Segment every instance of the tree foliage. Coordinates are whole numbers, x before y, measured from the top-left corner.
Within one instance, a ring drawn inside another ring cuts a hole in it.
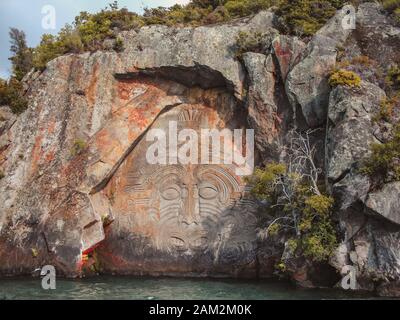
[[[23,87],[20,81],[13,77],[8,81],[0,79],[0,106],[6,105],[10,107],[13,113],[19,114],[23,112],[27,107],[27,102],[23,95]]]
[[[253,187],[252,191],[255,196],[264,203],[268,217],[266,226],[260,233],[260,237],[264,239],[282,233],[289,237],[286,243],[290,246],[293,256],[304,256],[314,261],[326,261],[336,247],[336,235],[334,226],[331,219],[331,215],[334,202],[332,198],[322,193],[319,184],[320,169],[316,167],[314,162],[315,148],[310,142],[310,131],[303,135],[293,131],[289,146],[286,150],[286,158],[284,163],[269,163],[262,169],[257,169],[249,181]]]
[[[27,46],[26,37],[24,32],[15,28],[10,28],[9,34],[10,38],[10,45],[11,43],[10,50],[13,55],[8,59],[11,60],[13,76],[19,81],[31,70],[32,66],[32,50]]]

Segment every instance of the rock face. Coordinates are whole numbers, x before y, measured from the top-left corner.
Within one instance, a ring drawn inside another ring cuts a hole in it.
[[[1,168],[6,174],[0,182],[1,213],[0,256],[2,274],[27,274],[39,266],[48,263],[56,265],[59,271],[70,277],[81,274],[85,255],[96,249],[105,271],[136,274],[229,275],[256,276],[255,218],[253,212],[256,207],[246,200],[246,187],[233,168],[216,165],[208,168],[168,166],[162,169],[145,165],[145,133],[152,128],[166,129],[166,119],[198,124],[210,129],[246,128],[246,112],[243,108],[244,69],[235,56],[236,35],[241,31],[258,30],[272,30],[272,13],[263,12],[256,16],[230,25],[194,28],[147,27],[123,34],[126,49],[122,53],[102,52],[63,56],[50,62],[43,74],[30,74],[26,81],[30,104],[29,108],[15,123],[7,122],[1,139],[8,141],[1,151]],[[173,192],[186,195],[187,201],[179,203],[170,198]],[[186,108],[192,109],[197,113],[186,118]],[[183,257],[185,264],[176,261]]]
[[[374,142],[378,142],[374,135],[373,117],[379,112],[379,107],[381,102],[386,96],[382,89],[374,85],[367,83],[363,83],[360,88],[354,89],[339,87],[332,91],[329,104],[328,119],[329,123],[327,137],[327,177],[330,182],[334,183],[341,179],[353,165],[356,162],[362,159],[368,154],[370,144]]]
[[[381,57],[376,51],[379,42],[386,43],[387,37],[398,38],[398,29],[392,26],[375,3],[360,4],[357,13],[357,30],[343,29],[342,23],[347,11],[341,10],[307,43],[295,37],[280,34],[274,27],[274,13],[262,12],[253,17],[226,24],[196,28],[146,27],[121,34],[125,49],[120,53],[110,51],[62,56],[50,62],[43,73],[32,72],[23,80],[31,106],[17,118],[3,106],[0,111],[0,275],[28,274],[44,264],[54,264],[62,275],[73,277],[90,273],[91,265],[99,272],[111,274],[254,277],[272,277],[275,266],[285,253],[284,241],[262,241],[256,238],[260,224],[257,205],[249,194],[245,178],[238,173],[238,164],[223,161],[221,154],[209,164],[191,164],[178,162],[172,155],[172,162],[154,164],[148,161],[148,152],[156,141],[148,138],[150,133],[171,132],[170,124],[175,122],[177,134],[186,128],[197,135],[204,129],[214,130],[255,129],[256,165],[280,158],[288,130],[292,128],[308,129],[319,127],[324,134],[314,137],[323,148],[318,149],[317,160],[325,163],[324,172],[328,189],[335,198],[342,239],[331,264],[339,276],[350,264],[356,268],[358,289],[375,290],[383,295],[398,295],[400,279],[399,245],[400,233],[399,182],[388,184],[377,190],[359,170],[372,142],[379,142],[383,134],[373,121],[385,93],[377,85],[364,80],[360,88],[338,87],[332,90],[328,83],[329,71],[336,65],[337,47],[344,46],[359,53],[363,47],[382,65],[396,57],[398,46],[390,43]],[[317,286],[332,276],[332,268],[293,265],[292,279],[303,286]],[[247,52],[238,60],[236,56],[236,38],[240,31],[266,33],[263,52]],[[166,149],[153,155],[171,157],[170,137]],[[247,145],[240,142],[233,147],[242,151]],[[188,139],[189,130],[181,138],[179,147]],[[202,141],[199,145],[208,155],[209,149]]]
[[[287,77],[286,83],[287,93],[294,110],[299,106],[307,124],[311,127],[318,127],[325,123],[330,90],[331,89],[328,83],[328,75],[330,71],[336,64],[337,47],[343,45],[351,31],[350,29],[344,29],[341,24],[346,14],[346,10],[340,10],[323,28],[318,31],[308,45],[303,59],[293,67]],[[353,11],[353,6],[349,6]],[[296,47],[301,47],[301,44]]]
[[[400,203],[398,198],[400,190],[400,182],[394,182],[385,185],[382,189],[376,192],[369,193],[367,198],[364,204],[370,209],[394,223],[400,225]]]
[[[274,152],[272,143],[276,139],[279,128],[279,117],[278,113],[277,100],[275,95],[276,89],[275,85],[276,73],[272,55],[265,56],[264,54],[252,53],[245,53],[243,59],[249,78],[249,97],[247,105],[248,113],[248,119],[249,123],[256,131],[256,145],[261,152],[270,154]]]
[[[381,102],[386,96],[384,92],[374,84],[363,81],[360,89],[348,89],[340,87],[331,92],[328,111],[328,123],[326,143],[326,167],[328,185],[336,199],[341,226],[344,238],[331,262],[340,273],[349,265],[355,266],[358,289],[374,290],[381,295],[393,296],[399,294],[398,287],[399,279],[398,238],[400,234],[399,216],[398,182],[387,184],[376,190],[369,179],[360,173],[363,161],[369,155],[371,143],[380,143],[386,133],[374,121],[375,115],[379,113]],[[352,57],[355,53],[364,54],[375,60],[383,67],[399,53],[397,49],[398,28],[392,26],[387,17],[383,14],[380,6],[375,3],[364,3],[359,6],[357,13],[357,28],[346,41],[346,53]]]

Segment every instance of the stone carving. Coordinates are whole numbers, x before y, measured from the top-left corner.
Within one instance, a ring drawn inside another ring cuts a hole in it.
[[[143,139],[123,163],[104,191],[111,200],[116,219],[111,226],[111,233],[102,249],[115,257],[121,255],[129,272],[143,271],[137,265],[137,258],[147,262],[152,259],[138,252],[157,253],[154,261],[163,256],[180,257],[185,256],[187,260],[192,262],[207,258],[209,262],[203,266],[199,263],[194,269],[210,269],[210,263],[216,267],[226,265],[232,268],[232,263],[242,266],[255,261],[256,219],[254,215],[255,206],[249,198],[243,178],[235,175],[235,165],[219,164],[191,164],[151,165],[146,162],[145,153],[150,143]],[[189,128],[198,131],[202,128],[219,128],[224,124],[214,109],[199,105],[181,105],[161,116],[152,128],[168,128],[169,121],[177,121],[178,129]],[[114,240],[122,234],[127,238],[120,241],[129,241],[136,238],[134,246],[124,245],[128,250],[121,250]],[[172,259],[166,259],[166,264],[171,264],[152,271],[181,270]],[[144,239],[143,246],[138,245],[137,237]],[[189,265],[184,271],[192,272]],[[129,261],[135,261],[133,266]]]

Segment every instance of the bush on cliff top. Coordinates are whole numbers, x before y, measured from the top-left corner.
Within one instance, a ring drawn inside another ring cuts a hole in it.
[[[247,32],[241,31],[238,35],[236,40],[237,42],[237,47],[236,56],[237,58],[241,58],[244,53],[249,52],[261,53],[263,50],[263,40],[265,36],[266,35],[260,32]]]
[[[34,67],[40,70],[44,69],[47,62],[63,54],[73,52],[92,51],[102,49],[104,40],[108,38],[116,39],[120,31],[140,28],[145,25],[161,24],[170,26],[183,25],[197,26],[222,22],[237,18],[248,16],[269,8],[274,8],[281,21],[282,29],[288,33],[304,36],[309,36],[319,29],[329,18],[333,16],[337,8],[343,5],[346,1],[338,0],[326,0],[322,1],[308,0],[192,0],[188,5],[176,5],[169,7],[145,8],[143,16],[130,12],[125,8],[119,8],[117,2],[112,3],[106,8],[97,13],[93,14],[86,12],[81,12],[75,19],[72,25],[66,25],[57,36],[43,35],[42,40],[38,47],[34,49]],[[117,49],[123,47],[118,43]]]
[[[347,1],[336,0],[322,1],[308,0],[310,1],[298,0],[293,0],[289,1],[283,1],[276,13],[279,17],[280,15],[284,30],[288,33],[300,36],[308,36],[312,35],[322,27],[336,12],[336,10],[343,6]]]

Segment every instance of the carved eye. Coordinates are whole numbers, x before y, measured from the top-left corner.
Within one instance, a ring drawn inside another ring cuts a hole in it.
[[[178,237],[171,237],[170,240],[171,245],[175,247],[175,248],[179,250],[180,249],[185,249],[185,241],[182,239]]]
[[[161,191],[161,196],[166,200],[174,200],[180,197],[180,193],[178,187],[176,186],[170,186]]]
[[[213,199],[217,197],[218,195],[218,191],[214,186],[210,185],[204,185],[200,187],[199,192],[200,197],[204,198],[205,199]]]

